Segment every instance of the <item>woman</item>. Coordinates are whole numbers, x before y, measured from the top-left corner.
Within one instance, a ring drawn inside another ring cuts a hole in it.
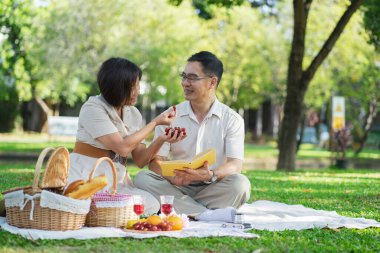
[[[107,156],[113,160],[117,173],[117,192],[142,195],[145,200],[145,213],[149,214],[157,212],[160,206],[157,200],[147,192],[134,187],[126,170],[126,157],[130,154],[138,167],[142,168],[151,160],[165,141],[173,143],[185,138],[181,133],[179,136],[163,135],[146,147],[144,139],[157,125],[170,125],[175,117],[175,111],[171,110],[158,116],[149,123],[143,127],[142,116],[135,106],[139,93],[139,83],[142,73],[138,66],[126,59],[120,58],[111,58],[103,63],[97,75],[97,81],[101,95],[90,97],[80,110],[78,128],[75,147],[70,157],[69,183],[79,179],[87,179],[96,160],[101,157]],[[103,190],[109,190],[113,181],[111,167],[106,163],[102,163],[98,167],[94,176],[106,174],[109,183]]]

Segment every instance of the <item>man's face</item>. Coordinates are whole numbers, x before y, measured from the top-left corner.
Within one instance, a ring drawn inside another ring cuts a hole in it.
[[[182,82],[181,82],[184,92],[185,99],[190,101],[199,100],[210,98],[210,94],[213,90],[212,81],[214,77],[208,76],[203,72],[201,64],[198,62],[188,62],[182,74]]]

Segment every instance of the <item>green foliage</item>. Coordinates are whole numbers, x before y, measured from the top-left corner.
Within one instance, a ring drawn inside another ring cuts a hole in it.
[[[379,1],[377,0],[366,0],[363,5],[364,13],[364,22],[365,28],[369,31],[370,35],[370,42],[374,45],[378,52],[379,50],[380,52],[380,8]]]
[[[221,9],[216,15],[214,19],[207,22],[209,29],[213,34],[213,42],[208,44],[212,51],[219,55],[225,66],[226,70],[220,86],[217,91],[218,97],[225,103],[235,108],[257,108],[263,100],[270,98],[277,100],[283,95],[281,88],[285,78],[285,67],[286,51],[284,47],[284,40],[281,29],[279,29],[274,19],[268,19],[264,22],[263,18],[257,10],[253,10],[248,6],[244,5],[226,10]],[[263,36],[267,30],[272,30],[271,34]],[[251,29],[254,23],[256,29]]]
[[[25,38],[30,28],[30,18],[31,14],[30,5],[30,1],[26,0],[4,0],[0,5],[0,87],[0,105],[2,109],[0,113],[0,117],[2,122],[0,128],[0,132],[8,132],[13,129],[15,119],[18,113],[18,107],[19,99],[27,98],[30,93],[30,71],[31,67],[25,46]]]
[[[140,102],[143,107],[149,107],[160,100],[170,104],[182,101],[183,97],[179,75],[191,54],[201,50],[209,50],[214,52],[224,61],[225,71],[222,82],[216,93],[222,101],[235,108],[256,108],[264,100],[269,98],[277,104],[283,103],[286,91],[287,61],[292,32],[292,1],[241,0],[221,1],[216,0],[198,1],[163,0],[149,1],[98,0],[94,1],[55,0],[37,4],[27,0],[5,0],[0,2],[1,15],[0,43],[1,47],[0,98],[16,109],[10,114],[10,122],[16,116],[19,101],[26,101],[35,96],[43,98],[48,104],[55,107],[61,103],[73,104],[83,101],[90,95],[97,94],[96,73],[102,61],[112,56],[128,57],[143,68],[143,93]],[[361,14],[354,16],[329,57],[318,71],[310,86],[306,101],[308,107],[320,108],[333,93],[348,93],[342,90],[343,84],[355,85],[365,81],[368,69],[379,59],[374,57],[374,48],[367,43],[377,32],[373,28],[370,33],[363,29],[363,17],[366,25],[368,17],[372,17],[370,24],[376,25],[376,15],[369,14],[377,11],[371,0]],[[345,2],[324,1],[313,3],[308,26],[305,65],[313,58],[346,6]],[[261,6],[276,9],[276,16],[268,16],[264,8],[251,8]],[[211,14],[212,19],[206,20],[199,17],[201,10]]]

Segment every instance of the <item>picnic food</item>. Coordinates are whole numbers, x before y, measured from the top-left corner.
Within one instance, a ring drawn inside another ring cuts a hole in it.
[[[10,190],[4,195],[6,210],[7,221],[10,225],[21,228],[27,228],[45,230],[63,231],[80,229],[85,223],[86,216],[90,209],[91,199],[82,200],[72,199],[62,195],[63,187],[66,185],[69,168],[69,154],[66,148],[62,147],[58,148],[49,147],[42,150],[37,161],[34,174],[33,185],[28,187],[16,188]],[[46,165],[46,169],[41,180],[40,179],[41,170],[43,166],[44,159],[50,151],[52,153]]]
[[[182,218],[180,216],[174,215],[169,216],[167,220],[161,218],[161,217],[157,215],[154,215],[150,216],[146,219],[132,220],[128,221],[127,228],[128,229],[130,229],[142,231],[165,231],[182,230],[184,226]]]
[[[186,130],[185,128],[177,127],[171,128],[173,127],[167,127],[165,130],[165,135],[169,135],[170,132],[171,136],[172,137],[173,137],[176,130],[177,130],[177,136],[178,138],[181,133],[182,132],[184,136],[188,135],[186,134]]]
[[[141,220],[128,220],[126,227],[128,229],[132,229],[134,224],[140,221]]]
[[[146,221],[147,222],[153,225],[158,225],[163,221],[160,216],[156,215],[151,215],[153,216],[149,216]]]
[[[176,106],[174,104],[173,109],[173,110],[176,115]]]
[[[172,226],[171,223],[164,221],[157,225],[153,225],[147,222],[138,222],[133,225],[133,229],[135,230],[148,231],[170,231],[172,230]]]
[[[93,196],[94,194],[106,186],[108,183],[107,177],[105,175],[101,175],[101,176],[96,177],[89,180],[83,184],[79,185],[75,190],[64,195],[66,196],[77,199],[86,199]]]
[[[46,165],[46,169],[41,182],[41,188],[54,188],[63,187],[66,185],[68,172],[70,165],[69,152],[65,147],[61,147],[56,149],[50,157]]]
[[[85,181],[81,179],[77,180],[73,182],[68,186],[64,192],[65,197],[66,196],[70,193],[76,190],[78,190],[79,186],[85,184]]]
[[[183,226],[183,223],[182,218],[176,215],[172,215],[167,218],[167,221],[172,224],[172,230],[182,230]]]

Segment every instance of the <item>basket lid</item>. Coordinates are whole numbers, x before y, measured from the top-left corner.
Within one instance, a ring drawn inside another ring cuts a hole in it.
[[[46,165],[45,173],[44,173],[41,184],[40,183],[41,188],[54,188],[63,187],[66,185],[69,171],[70,164],[69,151],[64,147],[58,147],[53,153],[50,157]]]

